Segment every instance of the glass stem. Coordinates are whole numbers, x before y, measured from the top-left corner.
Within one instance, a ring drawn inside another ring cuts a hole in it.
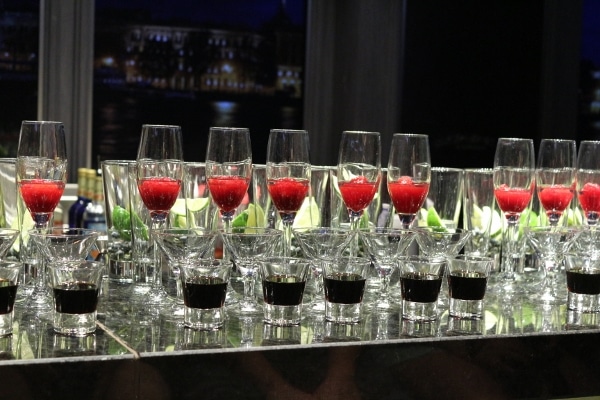
[[[501,268],[502,274],[502,280],[505,282],[511,282],[515,280],[515,273],[520,256],[519,245],[519,215],[515,216],[511,216],[507,217],[507,228],[503,233],[503,237],[502,264]]]
[[[354,212],[356,211],[349,210],[349,214],[350,224],[351,229],[355,234],[352,241],[349,246],[350,256],[355,258],[358,254],[359,246],[359,240],[358,231],[360,228],[360,223],[363,213],[363,209],[359,212]]]
[[[292,248],[292,230],[293,224],[295,217],[296,213],[288,213],[284,214],[282,213],[281,215],[283,227],[284,236],[283,251],[283,257],[290,257]]]
[[[150,238],[152,242],[154,263],[154,270],[152,286],[152,290],[160,290],[162,287],[162,259],[160,251],[153,234],[156,231],[164,228],[166,224],[166,219],[162,219],[153,218],[149,234]]]
[[[244,293],[244,301],[247,305],[253,303],[254,296],[255,276],[254,272],[252,271],[253,272],[248,272],[244,277],[243,285]]]

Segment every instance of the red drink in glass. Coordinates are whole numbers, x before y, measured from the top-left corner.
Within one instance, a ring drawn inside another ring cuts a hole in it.
[[[378,182],[369,182],[366,178],[361,176],[362,177],[357,177],[345,182],[339,182],[339,190],[347,208],[356,213],[360,212],[366,208],[370,203],[372,201],[377,190]]]
[[[297,212],[300,208],[309,190],[309,183],[308,179],[298,179],[287,177],[268,180],[268,189],[272,200],[279,213],[288,214]]]
[[[495,189],[495,196],[499,206],[502,211],[509,214],[521,214],[529,204],[532,194],[531,189],[514,188],[510,188],[506,185],[501,185]]]
[[[22,197],[24,202],[31,213],[36,214],[52,213],[60,201],[66,184],[62,181],[42,179],[28,179],[26,180],[21,180],[19,184]]]
[[[239,176],[214,176],[208,179],[208,188],[215,203],[219,208],[221,212],[225,213],[233,211],[240,205],[247,191],[250,179]]]
[[[152,212],[168,212],[175,202],[180,191],[181,181],[176,179],[165,177],[152,177],[148,178],[140,179],[138,183],[139,192],[142,199],[147,208]]]
[[[547,213],[557,213],[562,214],[569,204],[573,196],[573,191],[569,187],[557,185],[559,186],[552,185],[552,186],[539,187],[538,193],[538,197],[543,207]]]
[[[581,206],[586,213],[600,213],[600,184],[593,183],[587,182],[583,187],[578,194],[578,198]]]
[[[414,183],[410,177],[404,176],[393,182],[388,182],[388,191],[394,205],[396,213],[410,215],[415,215],[422,206],[429,191],[429,183]]]

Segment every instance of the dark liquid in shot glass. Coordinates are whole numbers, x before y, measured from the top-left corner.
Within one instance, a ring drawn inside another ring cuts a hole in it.
[[[454,271],[448,276],[448,282],[451,299],[452,298],[464,300],[482,300],[485,294],[487,282],[487,279],[485,273],[474,271],[467,271],[460,270]]]
[[[356,304],[362,302],[366,279],[357,274],[351,274],[339,273],[337,274],[331,274],[324,278],[324,286],[325,296],[328,301],[332,303],[351,304]]]
[[[99,290],[95,284],[87,282],[68,282],[53,288],[55,303],[55,308],[57,312],[69,314],[86,314],[96,311],[97,307]]]
[[[592,295],[600,294],[600,269],[586,269],[576,268],[566,271],[568,290],[573,293]]]
[[[183,283],[183,288],[184,304],[188,307],[193,308],[206,309],[219,308],[224,305],[226,295],[227,283],[222,278],[214,277],[197,277],[192,280],[188,280]]]
[[[415,272],[414,272],[404,274],[401,278],[401,286],[402,298],[407,301],[425,303],[429,303],[437,301],[443,279],[437,275]]]
[[[16,296],[17,290],[17,285],[12,284],[8,279],[0,279],[0,314],[7,314],[12,312]]]
[[[263,296],[266,304],[285,306],[299,305],[302,301],[302,298],[305,287],[305,281],[301,281],[298,277],[287,275],[273,275],[262,281],[263,289]]]

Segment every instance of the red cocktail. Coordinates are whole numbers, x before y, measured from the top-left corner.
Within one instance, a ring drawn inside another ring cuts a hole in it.
[[[429,191],[429,183],[414,183],[411,177],[404,176],[393,182],[388,182],[388,191],[395,208],[396,213],[406,215],[415,215],[422,206]]]
[[[582,188],[578,193],[578,197],[580,204],[584,211],[587,216],[590,213],[600,213],[600,184],[588,182]]]
[[[285,178],[273,179],[268,179],[268,189],[272,200],[279,213],[286,214],[296,213],[300,208],[309,190],[309,180],[284,177]]]
[[[146,207],[150,210],[151,214],[167,214],[175,202],[179,193],[181,184],[181,180],[165,177],[151,177],[147,178],[139,179],[138,184],[140,195]]]
[[[498,204],[501,210],[508,215],[521,214],[529,204],[531,199],[532,193],[531,189],[514,188],[510,188],[506,185],[503,184],[496,188],[494,193]]]
[[[33,214],[49,214],[53,213],[60,200],[65,188],[65,183],[61,181],[42,179],[26,179],[20,181],[19,184],[20,189],[23,200],[29,211]]]
[[[573,191],[570,187],[566,187],[561,185],[554,185],[550,186],[538,187],[538,197],[542,206],[546,211],[547,215],[550,217],[552,215],[560,217],[564,211],[569,205],[573,197]]]
[[[222,213],[232,213],[241,203],[247,191],[249,184],[249,179],[241,176],[214,176],[207,179],[210,194]]]
[[[347,208],[353,212],[358,213],[367,208],[373,199],[378,187],[378,182],[372,182],[367,180],[367,178],[360,176],[345,182],[339,182],[338,186],[342,197]]]

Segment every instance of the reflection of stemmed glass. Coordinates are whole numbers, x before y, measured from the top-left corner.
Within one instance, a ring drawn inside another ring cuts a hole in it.
[[[555,139],[541,139],[537,162],[536,175],[536,187],[539,201],[544,209],[550,225],[554,226],[558,225],[559,220],[569,205],[573,196],[575,180],[576,148],[576,144],[574,140]]]
[[[514,285],[515,281],[515,271],[521,255],[519,235],[519,223],[521,215],[530,203],[534,187],[534,148],[532,139],[514,138],[498,138],[494,161],[494,191],[498,206],[503,211],[508,227],[503,231],[502,244],[502,254],[501,275],[498,282],[500,286],[498,288],[501,292],[514,293],[518,290]]]
[[[360,229],[359,234],[366,246],[366,248],[373,261],[379,277],[381,284],[378,297],[375,301],[375,307],[379,309],[388,310],[395,307],[389,292],[389,283],[391,274],[395,271],[398,264],[398,258],[405,255],[405,251],[412,242],[415,237],[415,231],[402,229],[388,228],[374,228],[372,229]]]
[[[179,195],[183,171],[183,157],[181,128],[177,126],[159,125],[143,125],[142,132],[137,158],[137,181],[140,197],[150,212],[152,223],[150,231],[150,238],[153,239],[152,232],[164,228],[168,220],[169,212]],[[149,304],[160,305],[165,305],[170,301],[162,283],[162,263],[155,245],[154,256],[154,277],[153,284],[145,299]]]
[[[338,185],[342,198],[348,210],[352,230],[357,233],[362,215],[373,199],[379,188],[381,177],[380,155],[381,151],[380,136],[379,132],[344,131],[341,138],[337,169]],[[351,252],[357,252],[356,242],[351,248]]]
[[[63,124],[59,122],[35,121],[23,121],[21,126],[16,165],[16,180],[23,201],[29,211],[37,229],[47,229],[54,211],[60,200],[65,187],[67,163],[66,144]],[[47,309],[51,306],[52,298],[45,281],[45,269],[43,262],[39,261],[34,290],[28,300],[28,307],[38,309]]]
[[[297,228],[293,229],[294,236],[300,245],[305,257],[312,259],[314,263],[311,268],[316,287],[315,295],[310,306],[310,311],[324,313],[325,307],[323,285],[323,272],[324,264],[328,262],[332,262],[341,256],[342,253],[353,239],[355,232],[349,231],[343,228],[321,227],[313,227],[311,228]]]
[[[586,251],[590,252],[590,255],[597,257],[598,247],[595,239],[598,221],[600,218],[600,156],[600,141],[582,141],[580,143],[577,161],[576,182],[578,199],[580,205],[583,210],[585,221],[590,227],[588,234],[590,236],[585,238],[588,245]]]
[[[243,128],[218,128],[212,127],[210,129],[205,163],[208,187],[213,200],[221,212],[224,230],[229,232],[236,208],[240,205],[247,192],[252,172],[252,156],[249,129]]]
[[[221,231],[221,237],[225,246],[232,256],[235,266],[240,272],[242,276],[244,288],[244,294],[243,298],[236,306],[239,313],[244,315],[260,313],[262,309],[254,297],[254,285],[260,258],[272,255],[275,248],[281,244],[283,231],[271,228],[237,228],[230,231]]]
[[[281,217],[284,230],[284,242],[283,252],[284,256],[289,256],[291,249],[291,230],[296,215],[308,193],[310,186],[310,178],[311,168],[309,158],[309,141],[308,132],[301,130],[287,130],[273,129],[270,133],[267,152],[266,174],[270,196]]]
[[[411,225],[424,202],[428,193],[431,171],[429,144],[427,135],[395,133],[391,145],[388,166],[387,186],[390,197],[404,229],[408,229]]]

